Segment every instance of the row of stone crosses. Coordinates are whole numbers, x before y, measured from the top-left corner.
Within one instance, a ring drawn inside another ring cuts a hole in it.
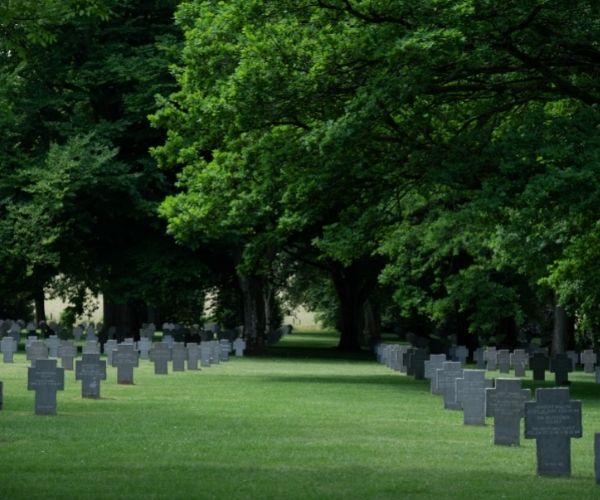
[[[75,379],[82,382],[82,397],[100,399],[100,382],[107,379],[106,364],[117,368],[117,384],[134,384],[134,368],[138,367],[140,359],[152,361],[154,365],[154,373],[160,375],[168,374],[170,361],[174,372],[189,370],[199,370],[199,366],[206,367],[228,361],[230,353],[235,352],[236,357],[243,357],[246,346],[245,341],[239,336],[233,343],[227,339],[203,341],[199,343],[191,343],[175,342],[171,335],[164,335],[161,342],[152,342],[147,330],[141,334],[139,342],[126,338],[121,344],[117,340],[109,339],[102,345],[96,340],[87,340],[83,346],[81,359],[75,362]],[[57,336],[51,336],[43,341],[33,336],[28,336],[25,347],[27,360],[32,364],[28,370],[28,390],[35,390],[35,413],[39,415],[55,415],[57,411],[57,391],[64,390],[64,371],[73,371],[74,361],[78,356],[78,349],[72,340],[59,340]],[[4,363],[12,363],[18,344],[11,335],[1,338],[0,345]],[[2,382],[0,382],[0,410],[2,407]],[[101,346],[107,360],[101,359]],[[57,367],[57,358],[61,360],[61,367]]]
[[[529,353],[525,350],[505,351],[489,347],[481,350],[481,354],[473,352],[478,369],[464,369],[469,352],[465,346],[453,346],[447,354],[427,354],[427,350],[394,344],[378,344],[376,348],[377,360],[392,369],[412,376],[416,379],[429,379],[431,393],[442,396],[444,409],[463,411],[463,421],[465,425],[485,425],[486,416],[494,418],[494,445],[516,446],[520,445],[520,422],[523,417],[525,423],[524,436],[528,439],[536,439],[537,473],[543,476],[571,476],[570,438],[582,438],[582,401],[571,401],[568,387],[536,388],[535,400],[531,400],[531,390],[521,388],[521,378],[508,378],[486,379],[486,370],[495,371],[501,367],[506,374],[512,366],[517,377],[525,377],[525,368],[532,367],[534,371],[534,380],[544,380],[545,371],[550,367],[554,372],[557,385],[568,384],[568,372],[575,370],[574,356],[559,355],[549,360],[544,352]],[[596,481],[600,485],[600,433],[595,433]],[[591,357],[581,356],[586,372],[594,372]],[[545,358],[545,367],[533,368],[535,360]]]

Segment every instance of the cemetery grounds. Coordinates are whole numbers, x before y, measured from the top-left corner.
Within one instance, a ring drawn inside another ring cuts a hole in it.
[[[521,447],[493,446],[491,418],[484,427],[463,426],[461,412],[443,410],[441,397],[429,393],[429,380],[417,381],[378,364],[370,354],[348,358],[334,351],[335,335],[325,332],[296,332],[285,338],[263,358],[239,358],[199,371],[171,372],[166,376],[154,375],[152,362],[142,360],[135,374],[135,385],[116,385],[116,370],[109,366],[107,380],[102,383],[100,400],[81,399],[81,382],[76,382],[74,372],[65,372],[65,390],[58,393],[58,416],[35,416],[33,410],[34,393],[27,390],[27,365],[23,352],[15,355],[15,364],[0,364],[0,380],[4,382],[4,408],[0,413],[0,499],[108,498],[326,499],[493,498],[600,499],[600,488],[594,480],[593,434],[600,431],[600,387],[594,383],[594,374],[572,373],[571,398],[583,401],[583,439],[572,439],[572,478],[545,478],[536,476],[535,441],[521,438]],[[551,382],[533,384],[529,370],[522,387],[552,387]]]

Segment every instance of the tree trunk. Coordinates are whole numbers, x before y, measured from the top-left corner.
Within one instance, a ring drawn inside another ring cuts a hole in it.
[[[363,334],[364,342],[371,350],[381,339],[381,320],[380,309],[377,304],[370,299],[367,299],[363,306],[363,325],[364,323]]]
[[[103,334],[105,336],[111,326],[116,328],[115,337],[119,340],[130,337],[139,339],[139,333],[142,323],[147,322],[147,306],[143,301],[137,300],[121,303],[113,300],[106,294],[104,294],[103,321]]]
[[[569,320],[565,308],[557,303],[554,309],[554,317],[552,341],[551,352],[553,356],[560,353],[564,353],[567,346],[568,338]]]
[[[264,291],[264,278],[256,275],[244,275],[240,274],[238,276],[243,298],[244,316],[244,334],[246,338],[247,350],[251,353],[258,354],[263,352],[265,347],[266,331],[266,325]]]
[[[43,287],[38,287],[34,293],[35,312],[36,326],[42,321],[46,322],[45,303],[45,295]]]
[[[380,267],[377,260],[368,259],[353,262],[350,266],[333,268],[332,277],[339,301],[339,320],[340,338],[338,349],[345,351],[361,351],[365,322],[365,306],[376,285]]]

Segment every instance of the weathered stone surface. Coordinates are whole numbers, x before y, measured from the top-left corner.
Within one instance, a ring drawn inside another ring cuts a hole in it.
[[[532,392],[528,389],[521,389],[521,379],[512,379],[498,378],[495,382],[495,388],[490,388],[486,389],[486,415],[494,418],[494,444],[499,445],[513,445],[518,446],[520,443],[519,435],[520,425],[520,421],[524,414],[524,408],[525,402],[529,400]]]

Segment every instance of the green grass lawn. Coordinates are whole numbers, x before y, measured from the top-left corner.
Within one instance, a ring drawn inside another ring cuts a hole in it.
[[[83,400],[73,372],[66,372],[66,390],[58,394],[58,417],[42,417],[33,415],[33,393],[26,390],[27,363],[20,353],[13,365],[0,363],[0,378],[4,383],[4,410],[0,412],[0,499],[37,498],[141,498],[297,499],[499,498],[587,499],[600,497],[593,475],[593,433],[600,430],[600,386],[593,385],[593,376],[580,373],[573,376],[572,395],[583,400],[584,438],[572,440],[572,477],[568,479],[542,478],[535,475],[535,441],[523,439],[521,447],[499,447],[492,444],[493,427],[464,427],[461,413],[443,410],[441,397],[430,395],[427,382],[411,380],[378,364],[368,356],[345,359],[329,348],[336,344],[332,336],[297,332],[270,350],[270,357],[236,359],[201,371],[155,376],[150,362],[142,360],[133,386],[117,386],[115,368],[108,368],[108,380],[102,383],[102,400]]]

